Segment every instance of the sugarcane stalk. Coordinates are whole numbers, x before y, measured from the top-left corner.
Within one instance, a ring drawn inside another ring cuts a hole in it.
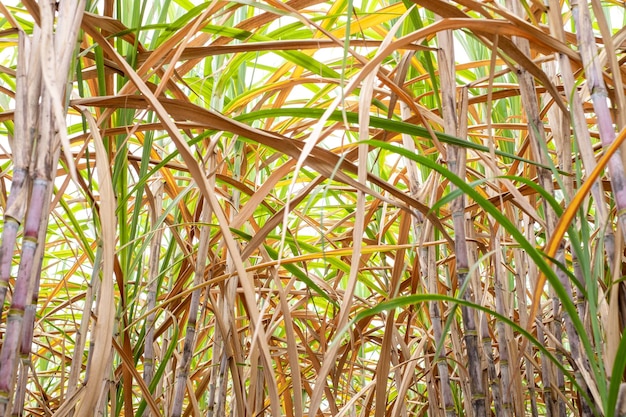
[[[587,126],[581,98],[576,87],[569,57],[562,54],[556,54],[561,70],[559,74],[563,83],[570,109],[571,121],[585,171],[590,173],[595,168],[596,162],[589,132]],[[614,269],[615,240],[612,228],[603,226],[608,224],[608,213],[606,199],[600,179],[596,179],[591,190],[596,205],[596,222],[604,231],[604,251],[607,258],[610,272]],[[580,341],[570,318],[566,314],[565,321],[566,331],[571,344],[572,355],[577,363],[587,367],[589,362],[581,356]],[[578,290],[576,302],[578,314],[581,318],[586,316],[586,302],[583,291]],[[572,252],[572,260],[574,268],[574,273],[580,286],[584,289],[586,283],[574,252]],[[567,145],[562,147],[563,154],[561,158],[564,170],[570,173],[571,165],[571,159],[567,150],[571,147]],[[560,21],[561,16],[557,9],[558,1],[550,0],[549,18],[554,22]],[[554,24],[549,26],[559,40],[565,40],[565,35],[561,24]],[[571,298],[572,289],[568,278],[562,272],[557,275]],[[582,414],[586,416],[591,415],[590,405],[582,401]],[[566,188],[571,196],[573,187],[571,178],[564,177]],[[582,387],[587,387],[579,370],[575,375],[578,382]]]
[[[203,207],[200,222],[200,234],[195,267],[193,286],[197,288],[192,292],[189,308],[189,314],[187,322],[181,362],[176,373],[176,378],[173,403],[173,407],[171,413],[171,417],[180,417],[182,414],[182,407],[193,351],[195,347],[197,319],[199,310],[201,291],[199,287],[203,280],[205,271],[210,238],[210,229],[209,224],[212,212],[208,204]]]
[[[44,95],[43,102],[43,109],[40,120],[41,134],[37,147],[38,155],[35,172],[26,219],[24,226],[24,234],[20,264],[15,282],[11,304],[7,319],[7,326],[4,342],[0,351],[0,416],[4,416],[13,390],[16,371],[18,348],[22,334],[23,317],[29,288],[33,274],[33,267],[36,262],[35,255],[38,244],[40,227],[44,211],[47,215],[49,199],[47,199],[50,183],[50,169],[46,170],[54,157],[51,153],[50,148],[53,133],[50,128],[49,110],[51,103],[50,98]],[[48,130],[42,127],[49,126]]]
[[[505,325],[501,320],[496,320],[496,330],[498,343],[501,389],[502,414],[496,414],[504,417],[508,417],[512,415],[511,387],[512,386],[510,366],[510,359],[507,336]],[[502,269],[501,265],[503,265],[500,245],[496,243],[496,250],[494,256],[494,287],[496,302],[496,311],[502,315],[508,317],[510,311],[505,305],[505,301],[503,283],[507,283],[502,275]],[[498,236],[501,232],[501,228],[497,228],[495,242],[499,242]]]
[[[218,359],[222,357],[222,340],[220,331],[216,331],[214,338],[212,351],[213,355],[210,380],[208,389],[207,402],[207,417],[213,417],[215,410],[215,406],[216,402],[215,398],[218,386],[219,376],[220,369],[222,365]]]
[[[150,250],[148,272],[148,285],[146,309],[150,312],[146,318],[146,335],[144,343],[144,366],[143,377],[148,386],[153,381],[155,365],[154,351],[155,329],[156,312],[154,310],[156,306],[157,290],[157,282],[159,271],[159,264],[161,245],[163,230],[158,223],[158,219],[162,208],[163,190],[164,183],[158,180],[153,187],[154,203],[150,214],[153,233],[150,244]],[[149,416],[151,412],[148,406],[144,411],[143,416]]]
[[[585,73],[586,80],[597,121],[598,132],[602,146],[604,150],[614,142],[616,135],[611,114],[607,103],[608,95],[603,78],[603,74],[599,59],[593,31],[590,20],[587,0],[571,0],[570,5],[575,25],[577,39]],[[623,239],[626,239],[626,177],[624,172],[623,151],[623,146],[611,156],[608,165],[609,178],[615,202],[617,215]],[[613,249],[613,240],[605,240],[605,250]],[[586,359],[579,357],[583,367],[587,365]],[[614,262],[610,260],[609,265],[614,266]],[[618,290],[619,286],[615,286],[613,292]],[[614,358],[608,358],[611,363]],[[617,276],[613,272],[611,276]],[[618,375],[613,377],[622,378]],[[605,229],[612,229],[610,226]]]
[[[523,68],[518,68],[518,78],[520,86],[522,104],[528,116],[529,133],[532,152],[540,163],[546,165],[549,159],[545,147],[547,142],[543,123],[541,119],[537,101],[535,83],[533,77]],[[561,328],[561,311],[552,287],[549,292],[553,298],[553,311],[554,319],[548,326],[560,342]],[[550,170],[537,166],[537,173],[541,187],[550,194],[554,195],[554,188]],[[551,236],[556,226],[556,214],[544,199],[542,203],[546,219],[546,236]],[[525,55],[530,56],[530,51],[528,40],[513,36],[513,42]],[[523,12],[519,1],[507,0],[507,6],[519,17]],[[564,385],[564,377],[561,371],[557,369],[555,373],[557,386],[562,389]],[[565,403],[559,396],[556,400],[559,415],[564,417],[565,411]],[[557,254],[557,258],[564,255],[564,249],[562,244]],[[579,336],[575,335],[576,341]],[[557,276],[559,271],[557,267]]]
[[[456,417],[457,415],[450,384],[449,370],[444,351],[446,350],[439,346],[434,347],[440,353],[433,359],[437,366],[439,377],[439,389],[445,411],[446,417]],[[435,294],[439,294],[438,283],[435,266],[434,252],[429,251],[428,247],[421,246],[419,250],[421,262],[420,263],[421,274],[427,282],[429,292]],[[409,189],[410,195],[414,198],[419,199],[419,186],[420,182],[417,165],[414,161],[407,158],[404,158],[409,184]],[[429,303],[429,313],[435,341],[442,341],[442,322],[439,304],[437,301]],[[412,225],[415,231],[415,237],[422,237],[423,233],[430,236],[432,241],[432,228],[429,223],[425,223],[417,216],[412,216]],[[403,147],[412,152],[416,152],[415,144],[413,139],[410,135],[402,134]],[[410,115],[410,110],[404,102],[400,102],[401,110],[403,119],[407,119]],[[429,273],[429,266],[432,262],[433,268],[433,272]]]
[[[2,241],[0,249],[0,303],[3,307],[9,284],[11,269],[16,238],[20,223],[18,220],[5,214],[2,236]],[[12,185],[10,197],[12,196],[15,188],[21,187],[21,185],[14,186],[15,182]],[[25,175],[21,174],[21,178],[18,181],[24,182]],[[17,176],[15,172],[13,178],[15,180]]]
[[[601,144],[605,149],[614,142],[616,135],[611,114],[607,103],[608,93],[603,78],[602,69],[598,58],[597,49],[591,24],[586,0],[571,0],[570,5],[575,25],[579,48],[585,72],[585,76],[596,118]],[[625,240],[626,238],[626,179],[621,154],[621,148],[613,154],[608,163],[610,182],[614,196],[618,217]]]
[[[428,400],[428,416],[436,417],[440,417],[444,416],[444,410],[441,409],[442,400],[437,389],[438,384],[436,380],[436,376],[434,372],[428,372],[426,375],[426,392]],[[425,369],[431,369],[433,365],[430,358],[430,351],[431,347],[425,344],[422,353],[424,360]],[[395,417],[400,413],[392,414],[393,417]],[[406,413],[406,408],[402,410]]]
[[[23,333],[21,337],[19,350],[20,356],[21,371],[16,389],[16,399],[14,403],[13,415],[18,415],[20,416],[24,414],[24,403],[28,379],[28,374],[31,364],[31,352],[34,334],[34,330],[36,315],[36,307],[38,303],[39,295],[39,289],[41,277],[41,269],[43,262],[43,247],[39,245],[35,254],[35,269],[32,284],[29,289],[27,296],[31,301],[25,306],[23,320]],[[41,223],[39,229],[39,240],[42,241],[45,237],[47,230],[47,220],[46,216],[42,216]],[[52,192],[52,188],[48,186],[48,194],[45,201],[50,201]]]
[[[442,99],[442,109],[445,133],[451,134],[456,136],[458,128],[456,110],[456,89],[454,51],[454,45],[451,31],[437,33],[439,46],[438,57]],[[483,417],[487,415],[487,411],[480,352],[478,348],[478,335],[474,310],[462,305],[461,309],[468,363],[472,402],[473,417]],[[460,288],[466,287],[466,281],[470,279],[464,215],[465,207],[465,200],[463,194],[451,201],[451,212],[453,221],[456,262],[456,273]],[[447,149],[447,164],[450,171],[461,178],[465,178],[464,149],[449,145]],[[461,296],[467,301],[474,302],[470,284]],[[457,187],[450,183],[450,192],[454,192]]]
[[[483,338],[488,337],[488,341],[483,340],[484,350],[487,356],[488,368],[488,375],[495,405],[496,415],[505,417],[509,417],[512,412],[510,391],[512,386],[509,369],[509,352],[507,340],[507,330],[501,320],[496,320],[496,336],[498,343],[500,378],[498,378],[496,373],[492,347],[487,320],[484,316],[481,328]],[[495,249],[492,256],[493,282],[495,297],[496,311],[503,316],[508,316],[508,308],[504,305],[503,284],[506,280],[502,271],[502,264],[500,242],[502,238],[502,231],[500,227],[496,227],[494,219],[490,216],[488,221],[493,222],[491,240]],[[495,141],[491,127],[491,111],[487,110],[488,126],[488,131],[491,155],[495,157],[494,150]],[[466,86],[462,90],[462,106],[460,114],[467,114],[468,92]],[[497,178],[501,175],[495,163],[487,167],[487,174]],[[493,71],[494,60],[492,60],[490,71]],[[491,104],[489,100],[486,106],[489,110]],[[462,136],[466,136],[466,125],[464,131]],[[464,123],[467,124],[467,118],[463,118]],[[474,258],[473,263],[478,262]]]
[[[67,397],[71,398],[78,391],[78,382],[80,375],[84,368],[84,354],[87,341],[87,336],[89,324],[91,317],[91,309],[94,299],[94,294],[98,293],[100,278],[103,249],[100,243],[96,249],[91,277],[85,295],[85,302],[82,313],[80,325],[77,329],[75,339],[75,347],[68,379]],[[89,357],[90,350],[87,357],[86,375],[89,375]],[[75,413],[71,411],[68,416],[72,417]]]
[[[543,357],[542,356],[541,369],[542,391],[545,405],[546,417],[552,417],[557,415],[557,408],[558,406],[556,396],[553,392],[553,380],[551,374],[551,366],[548,366],[548,360]],[[547,344],[542,322],[537,319],[537,339],[545,344]]]
[[[570,58],[558,52],[557,59],[560,70],[558,75],[562,81],[565,93],[565,98],[568,103],[570,111],[570,120],[581,157],[585,172],[592,172],[596,165],[595,152],[594,152],[582,102],[573,74]],[[614,235],[611,227],[604,227],[608,222],[608,206],[600,179],[595,179],[591,191],[595,204],[596,223],[604,228],[604,250],[610,270],[614,267]],[[561,22],[560,4],[558,0],[550,0],[548,15],[551,22],[549,26],[554,37],[565,42],[565,34]],[[566,172],[570,172],[571,162],[570,149],[568,145],[560,147],[564,157],[560,158],[562,169]],[[579,315],[584,318],[584,304],[584,299],[579,296]],[[572,179],[566,176],[562,180],[571,185]],[[579,279],[579,285],[585,286],[585,281]],[[570,137],[566,133],[564,137]]]
[[[35,255],[37,266],[33,284],[30,293],[31,302],[25,306],[24,317],[23,334],[20,341],[19,354],[19,361],[18,380],[15,390],[15,397],[12,414],[14,416],[22,416],[24,413],[24,405],[26,394],[28,378],[31,362],[31,348],[33,340],[36,314],[36,307],[38,299],[38,291],[33,291],[39,288],[39,284],[41,275],[41,267],[43,259],[43,250],[39,246]],[[43,230],[46,230],[44,226]]]
[[[564,83],[565,91],[571,92],[568,97],[573,118],[572,123],[586,170],[591,170],[595,167],[596,163],[591,146],[590,136],[585,124],[585,118],[581,100],[577,92],[574,82],[569,58],[559,53],[558,59],[562,67],[561,75]],[[559,158],[565,171],[570,173],[572,164],[570,153],[569,134],[565,134],[565,128],[563,124],[563,116],[555,109],[551,113],[552,130],[559,148]],[[580,366],[587,366],[587,361],[582,355],[580,345],[580,339],[571,319],[567,313],[563,313],[565,329],[574,361]],[[596,203],[598,223],[602,225],[606,224],[608,216],[605,200],[599,180],[595,180],[592,191]],[[606,227],[604,232],[605,252],[609,261],[610,269],[613,269],[614,239],[611,227]],[[569,277],[558,267],[556,273],[569,298],[573,299],[571,283]],[[581,399],[581,415],[591,417],[593,405]],[[564,181],[566,193],[571,196],[573,192],[573,179],[565,176]],[[576,303],[580,317],[584,317],[585,306],[579,290],[579,295]],[[589,391],[580,370],[576,370],[575,376],[580,386]],[[561,25],[554,25],[553,31],[560,40],[565,38]],[[561,262],[565,264],[565,252],[562,244],[556,255]],[[552,21],[560,21],[560,15],[557,10],[553,10],[551,16]],[[579,282],[584,287],[584,281],[581,276],[579,267],[574,270],[578,272]],[[551,65],[548,69],[556,76],[556,69]],[[555,300],[554,308],[558,308]],[[554,0],[551,4],[556,7]]]
[[[219,377],[218,381],[220,389],[218,393],[217,405],[216,410],[216,415],[220,416],[225,414],[225,409],[228,381],[227,364],[232,361],[227,355],[225,350],[222,350],[222,357],[220,362],[218,375]]]
[[[489,327],[486,314],[480,314],[481,320],[480,330],[482,343],[486,358],[487,366],[487,373],[489,381],[489,385],[491,388],[491,396],[493,399],[495,415],[499,416],[503,416],[502,394],[499,380],[497,374],[493,352],[492,340],[489,334]]]
[[[58,134],[64,135],[64,131],[54,130],[54,126],[64,130],[65,122],[61,118],[63,105],[58,98],[65,93],[65,80],[58,86],[54,75],[44,72],[51,68],[68,73],[72,48],[68,44],[68,39],[56,39],[57,43],[63,45],[57,48],[62,60],[56,63],[50,61],[60,58],[54,54],[53,18],[54,12],[51,4],[45,1],[40,3],[41,17],[41,36],[38,48],[34,48],[30,67],[40,69],[33,71],[31,75],[41,75],[46,81],[44,89],[40,92],[39,84],[36,80],[31,87],[24,86],[24,77],[19,79],[22,99],[25,91],[28,98],[28,104],[20,103],[17,119],[20,135],[26,138],[24,117],[39,122],[38,130],[34,128],[29,129],[29,134],[38,131],[37,158],[32,174],[33,180],[25,223],[21,257],[7,320],[5,336],[0,354],[0,416],[5,416],[10,409],[10,403],[15,392],[15,381],[17,369],[18,350],[23,336],[27,339],[32,338],[23,333],[25,311],[29,301],[28,295],[39,290],[36,281],[41,269],[41,260],[36,258],[40,240],[45,242],[45,234],[52,181],[59,155]],[[6,242],[3,242],[1,270],[0,282],[7,277],[7,268],[10,274],[10,253],[11,239],[15,239],[18,213],[10,222]],[[18,177],[15,200],[11,201],[12,205],[21,200],[26,176],[21,172],[28,164],[30,153],[29,144],[25,144],[18,152]],[[41,93],[41,112],[38,118],[34,119],[35,111],[29,111],[38,101]],[[80,21],[76,21],[74,26],[64,27],[63,31],[76,34]],[[82,15],[82,8],[78,13],[72,9],[72,14]],[[20,213],[22,209],[17,207],[15,212]],[[52,117],[53,109],[57,117]],[[24,57],[22,64],[27,61]]]
[[[36,129],[32,121],[37,119],[40,88],[39,75],[41,71],[37,50],[39,30],[34,30],[33,41],[35,53],[31,53],[31,43],[24,31],[18,30],[18,61],[16,75],[16,87],[14,121],[14,138],[12,142],[12,152],[14,169],[11,187],[4,216],[4,225],[0,247],[0,307],[4,305],[9,283],[14,250],[17,234],[26,210],[28,187],[30,183],[29,168]]]
[[[440,304],[436,301],[429,302],[429,312],[435,346],[435,352],[438,352],[434,359],[439,375],[440,394],[443,400],[443,407],[447,417],[456,417],[457,414],[450,385],[449,367],[446,359],[444,346],[439,346],[438,343],[443,343],[442,319],[440,309]],[[421,267],[421,272],[423,277],[428,277],[427,282],[429,293],[435,294],[439,294],[439,288],[436,263],[435,251],[432,246],[424,246],[420,249]],[[423,224],[423,233],[430,232],[431,239],[433,232],[431,225]]]
[[[548,122],[552,131],[552,139],[556,146],[557,152],[557,157],[562,170],[566,172],[571,172],[572,166],[571,149],[571,145],[568,125],[564,125],[565,119],[564,115],[558,107],[554,106],[548,110]],[[580,340],[572,324],[568,330],[574,330],[573,333],[566,329],[566,333],[569,341],[571,350],[573,355],[578,354],[578,347]],[[559,315],[554,314],[557,319],[561,314],[567,328],[567,323],[572,323],[571,318],[567,312],[561,312],[561,300],[557,297],[553,295],[553,312],[560,311]],[[557,271],[557,275],[567,293],[569,298],[573,300],[570,281],[563,270],[559,268]],[[573,195],[573,179],[569,175],[561,179],[564,185],[563,190],[567,196]],[[546,73],[553,80],[558,81],[554,62],[544,63],[544,69]],[[581,412],[582,416],[591,417],[589,406],[584,400],[581,404]],[[557,340],[562,340],[562,336],[563,330],[557,321],[555,322],[555,336]],[[557,383],[561,392],[565,392],[565,378],[561,376]],[[565,249],[562,245],[558,252],[558,256],[561,256],[560,261],[565,265]],[[566,416],[565,404],[561,404],[559,412],[562,417]],[[580,373],[577,373],[577,379],[583,388],[585,383]],[[559,361],[563,361],[563,356],[561,352],[556,352],[556,356]]]
[[[457,412],[451,388],[451,384],[448,365],[446,358],[442,326],[442,319],[440,305],[437,301],[429,302],[429,312],[435,345],[435,352],[434,361],[436,362],[439,375],[441,396],[443,400],[443,406],[446,417],[457,417]],[[434,246],[420,246],[421,272],[427,283],[427,290],[433,294],[439,294],[439,277],[437,269],[437,261]],[[426,222],[420,224],[417,235],[421,242],[430,241],[434,241],[434,231],[431,223]],[[454,344],[454,337],[451,342]],[[467,398],[464,399],[470,404]]]
[[[563,331],[561,324],[562,315],[560,309],[561,302],[559,298],[553,290],[551,289],[553,320],[550,322],[549,327],[554,337],[558,342],[562,341]],[[556,385],[559,393],[565,392],[565,380],[563,372],[556,372]],[[566,405],[564,401],[559,401],[557,404],[558,417],[566,417]],[[554,355],[558,361],[562,363],[564,358],[562,352],[557,351]]]
[[[545,357],[541,357],[541,362],[539,367],[541,382],[541,386],[540,390],[544,400],[546,417],[554,417],[556,409],[556,397],[553,393],[552,387],[553,383],[553,363]],[[521,265],[530,265],[527,270],[528,282],[523,280],[521,292],[524,292],[518,298],[526,300],[527,296],[525,290],[528,286],[535,287],[538,279],[538,271],[536,267],[533,267],[528,255],[524,250],[519,255]],[[554,349],[547,344],[543,325],[541,318],[544,309],[540,306],[538,310],[539,312],[536,324],[537,340],[542,343],[548,348]],[[525,238],[529,241],[534,241],[535,220],[530,216],[523,216],[524,223],[529,225],[525,229]],[[527,369],[527,379],[534,380],[534,376]],[[527,356],[533,357],[530,347],[527,347]],[[527,313],[525,310],[524,317],[528,321]]]
[[[14,287],[12,300],[7,320],[5,337],[0,354],[0,416],[5,415],[6,408],[11,400],[10,396],[13,390],[16,371],[18,349],[22,335],[22,329],[24,313],[27,302],[27,297],[34,265],[38,263],[35,257],[39,228],[44,208],[45,197],[48,195],[47,190],[49,184],[48,180],[35,179],[32,190],[31,199],[25,225],[24,240],[22,244],[21,261]]]
[[[207,296],[216,313],[214,317],[216,326],[211,361],[212,365],[208,398],[208,417],[224,415],[226,399],[228,388],[228,367],[230,367],[233,384],[235,415],[244,415],[246,411],[246,405],[244,396],[245,388],[239,368],[236,363],[243,363],[243,354],[239,348],[234,315],[236,294],[238,283],[238,277],[234,276],[221,285],[218,301],[214,299],[209,292]],[[214,172],[217,160],[213,154],[209,159],[209,172]],[[233,270],[232,259],[229,255],[227,259],[227,270]],[[215,176],[210,176],[210,186],[215,187]],[[209,279],[213,270],[209,269]],[[237,194],[232,195],[235,199]]]
[[[530,275],[534,269],[529,268],[529,264],[527,259],[528,255],[526,252],[516,249],[513,254],[516,267],[515,280],[515,289],[519,314],[519,323],[524,328],[529,328],[526,290],[529,286],[529,282],[526,277],[530,278]],[[519,352],[524,356],[525,366],[525,377],[530,399],[530,415],[533,417],[538,417],[539,415],[536,396],[537,390],[535,379],[535,367],[533,363],[530,359],[532,356],[532,349],[529,343],[525,348],[524,352]],[[523,213],[518,218],[518,226],[521,231],[524,228],[521,226],[529,224],[529,216]],[[530,283],[535,282],[531,278]],[[516,403],[516,406],[521,405]]]
[[[207,400],[208,406],[208,417],[223,415],[228,387],[227,379],[228,375],[227,369],[230,365],[232,377],[235,402],[234,406],[237,410],[237,415],[244,415],[245,403],[239,369],[236,363],[243,363],[242,354],[237,348],[236,332],[233,332],[234,320],[233,313],[237,284],[237,277],[233,277],[224,283],[219,293],[219,300],[215,300],[211,297],[209,298],[214,307],[216,327],[216,332],[213,345],[211,381]]]

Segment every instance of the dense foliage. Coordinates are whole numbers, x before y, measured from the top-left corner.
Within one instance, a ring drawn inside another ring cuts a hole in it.
[[[626,11],[622,1],[578,0],[405,0],[393,3],[386,0],[164,1],[7,0],[0,3],[0,204],[3,216],[0,250],[0,415],[48,416],[422,416],[626,416],[626,341],[621,336],[626,320],[626,287],[622,281],[626,218],[626,179],[621,145],[626,137],[625,67]]]

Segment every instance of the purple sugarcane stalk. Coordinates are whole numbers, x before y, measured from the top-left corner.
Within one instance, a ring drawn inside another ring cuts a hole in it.
[[[7,203],[7,210],[4,221],[4,227],[2,235],[2,242],[0,246],[0,309],[4,304],[5,300],[10,278],[13,256],[16,240],[17,233],[19,229],[21,220],[23,217],[23,208],[25,205],[22,198],[18,199],[17,196],[26,192],[24,185],[27,181],[27,171],[23,169],[15,169],[11,189]],[[11,211],[15,215],[8,215]],[[22,206],[15,209],[13,209],[17,206]]]
[[[15,400],[12,414],[15,416],[22,416],[24,413],[24,402],[28,379],[28,373],[31,363],[31,346],[33,341],[35,320],[36,316],[36,308],[38,300],[38,292],[41,274],[41,267],[43,259],[43,253],[40,247],[35,255],[38,266],[35,276],[31,293],[31,303],[27,305],[24,310],[23,324],[23,332],[20,345],[20,357],[21,369],[19,373],[19,378],[16,389]]]
[[[43,247],[39,244],[35,254],[35,260],[36,266],[32,286],[29,290],[30,303],[25,306],[23,322],[24,323],[20,346],[20,362],[22,365],[18,383],[16,389],[16,396],[13,411],[13,416],[22,416],[24,413],[24,402],[28,379],[28,373],[31,363],[31,348],[33,340],[36,315],[36,307],[38,303],[39,295],[39,290],[43,260]],[[47,220],[45,216],[42,216],[40,224],[39,241],[44,241],[47,230]],[[44,201],[50,201],[52,188],[48,187],[46,198]]]
[[[0,309],[4,306],[11,274],[13,257],[17,234],[27,206],[27,197],[30,180],[28,173],[36,129],[36,124],[32,121],[37,119],[38,107],[32,104],[38,102],[40,90],[40,83],[31,81],[40,72],[37,53],[30,54],[30,44],[25,34],[19,30],[18,35],[18,61],[16,83],[15,136],[12,144],[14,169],[11,187],[4,218],[4,226],[0,248]],[[27,301],[33,261],[35,256],[37,233],[25,239],[23,246],[23,255],[13,295],[11,307],[9,311],[4,340],[0,357],[0,416],[5,416],[10,400],[16,373],[17,357],[17,348],[23,337],[21,330],[22,319]],[[20,404],[15,406],[18,414],[23,414],[23,406]],[[38,43],[38,30],[33,31],[34,44]],[[24,386],[16,400],[19,401],[25,390]],[[26,338],[32,341],[32,330]]]
[[[23,245],[20,265],[14,289],[11,306],[8,315],[6,332],[4,342],[0,351],[0,416],[4,416],[16,373],[17,355],[18,348],[22,336],[23,318],[33,271],[33,267],[36,262],[35,254],[38,244],[39,227],[41,222],[44,205],[48,192],[49,181],[42,179],[36,179],[33,183],[29,208],[26,220]]]
[[[34,67],[38,67],[36,57],[31,56],[28,63],[27,54],[30,44],[25,33],[19,30],[18,35],[18,62],[16,74],[16,93],[15,97],[16,107],[14,115],[15,135],[12,145],[13,161],[15,166],[4,218],[4,226],[0,248],[0,309],[3,308],[9,283],[12,263],[17,233],[24,216],[26,205],[26,196],[29,182],[28,171],[31,158],[31,152],[34,139],[34,129],[30,120],[37,120],[28,116],[38,112],[30,101],[38,101],[40,84],[29,82],[29,76],[36,75],[38,70],[28,70]],[[33,43],[37,44],[37,33]],[[37,98],[32,97],[36,92]]]
[[[593,31],[588,13],[586,0],[571,0],[571,8],[574,19],[579,47],[594,110],[597,120],[598,131],[603,148],[610,146],[616,138],[616,134],[609,108],[607,102],[608,94],[602,76],[602,72],[598,58]],[[621,148],[611,158],[608,163],[608,169],[610,177],[610,181],[616,204],[618,217],[624,237],[626,238],[626,182],[623,162],[621,156]]]
[[[26,307],[38,291],[38,279],[41,271],[42,253],[39,246],[45,239],[51,184],[59,157],[59,132],[64,135],[64,126],[59,109],[62,104],[67,78],[57,85],[58,81],[49,71],[58,71],[62,74],[68,74],[74,43],[84,8],[84,2],[60,2],[57,30],[64,36],[54,38],[54,12],[51,2],[39,2],[41,14],[41,30],[37,25],[33,30],[33,46],[30,50],[24,36],[20,34],[15,120],[17,137],[14,146],[15,173],[6,214],[6,224],[0,249],[0,297],[3,305],[10,275],[13,251],[18,228],[27,202],[28,208],[25,224],[21,258],[7,320],[5,335],[0,354],[0,417],[5,416],[15,390],[14,383],[17,371],[18,348],[30,350],[34,320],[33,303],[29,309],[28,322],[30,326],[29,334],[23,334]],[[34,178],[29,201],[25,185],[29,179],[26,169],[31,167],[31,149],[38,134],[37,161],[31,174]],[[42,76],[47,80],[45,90],[41,88]],[[53,109],[58,119],[51,118]]]

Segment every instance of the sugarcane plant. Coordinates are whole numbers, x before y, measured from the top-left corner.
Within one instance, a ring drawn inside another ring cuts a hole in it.
[[[10,20],[18,40],[18,64],[16,70],[14,129],[11,148],[15,166],[12,184],[5,211],[0,253],[1,275],[0,305],[4,305],[10,282],[14,250],[19,227],[24,224],[17,274],[13,283],[8,313],[4,317],[4,336],[0,353],[0,415],[23,414],[24,399],[31,362],[31,348],[41,274],[41,269],[52,193],[60,154],[63,148],[67,170],[77,177],[67,137],[66,119],[70,65],[74,62],[77,36],[85,6],[85,2],[44,2],[27,5],[38,20],[29,35],[3,6],[5,17]]]
[[[621,1],[579,0],[518,1],[442,0],[290,0],[282,1],[6,0],[0,3],[0,305],[0,416],[46,416],[394,416],[626,416],[626,318],[623,258],[626,239],[624,187],[626,12]]]

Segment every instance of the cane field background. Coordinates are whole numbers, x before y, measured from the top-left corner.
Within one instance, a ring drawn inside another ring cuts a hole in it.
[[[0,10],[0,416],[226,416],[347,417],[626,416],[626,293],[624,260],[626,243],[626,6],[622,0],[62,0],[2,0]]]

